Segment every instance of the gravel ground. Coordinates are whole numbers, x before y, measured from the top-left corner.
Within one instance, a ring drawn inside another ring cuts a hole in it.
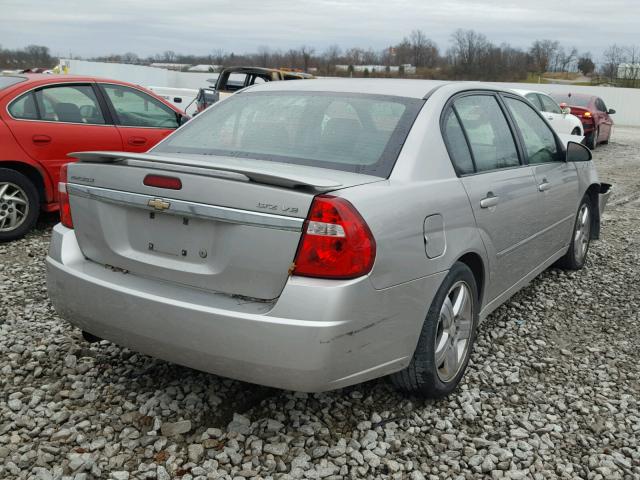
[[[398,478],[419,479],[522,478],[640,479],[640,341],[638,284],[640,280],[640,130],[618,128],[611,144],[595,151],[602,178],[617,184],[603,227],[603,240],[593,245],[586,269],[573,274],[551,269],[497,311],[482,325],[472,362],[460,389],[451,398],[435,402],[397,394],[384,379],[326,394],[303,394],[270,389],[205,374],[141,355],[105,342],[89,345],[83,341],[78,330],[59,320],[47,299],[44,263],[53,217],[49,217],[27,239],[0,247],[0,479],[134,479],[283,478]]]

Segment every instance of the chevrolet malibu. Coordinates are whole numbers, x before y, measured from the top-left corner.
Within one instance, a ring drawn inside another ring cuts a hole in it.
[[[599,237],[600,219],[611,185],[599,182],[588,148],[562,140],[533,106],[519,95],[478,84],[404,80],[330,79],[310,82],[278,82],[250,87],[216,104],[144,154],[101,151],[72,154],[81,161],[63,168],[59,185],[62,223],[54,228],[47,264],[49,293],[58,312],[91,340],[105,339],[147,354],[201,370],[254,383],[302,391],[330,390],[388,375],[399,389],[436,398],[451,393],[464,375],[480,321],[554,262],[572,270],[583,268],[591,240]]]

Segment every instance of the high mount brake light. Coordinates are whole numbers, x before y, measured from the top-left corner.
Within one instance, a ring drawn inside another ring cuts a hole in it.
[[[58,187],[58,199],[60,211],[60,218],[61,222],[65,227],[73,229],[74,228],[69,199],[69,195],[67,190],[68,172],[68,164],[64,164],[61,168],[60,171]]]
[[[294,275],[332,279],[350,279],[365,275],[371,271],[376,256],[376,245],[372,233],[364,220],[352,204],[342,198],[326,195],[315,196],[304,226],[302,236],[295,260]]]
[[[163,175],[147,174],[144,179],[143,182],[144,185],[159,188],[177,190],[182,190],[182,184],[180,179],[176,177],[165,176]]]

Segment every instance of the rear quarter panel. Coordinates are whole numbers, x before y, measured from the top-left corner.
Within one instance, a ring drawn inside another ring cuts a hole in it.
[[[353,203],[367,222],[375,238],[377,250],[376,259],[371,275],[371,280],[375,288],[382,289],[447,270],[465,253],[473,252],[479,255],[487,266],[485,247],[478,233],[468,197],[452,166],[440,129],[440,111],[450,95],[444,88],[429,99],[418,116],[401,152],[388,181],[351,188],[337,193]],[[443,254],[431,259],[426,256],[423,226],[425,218],[437,214],[442,215],[444,223],[445,247]]]

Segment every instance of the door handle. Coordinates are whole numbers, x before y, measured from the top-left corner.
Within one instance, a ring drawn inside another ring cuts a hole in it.
[[[541,192],[543,192],[549,190],[551,187],[551,183],[545,178],[543,178],[542,183],[541,182],[538,186],[538,190]]]
[[[546,118],[549,120],[553,120],[555,118],[552,116],[547,116]]]
[[[33,135],[32,138],[32,142],[35,144],[46,144],[50,143],[52,139],[50,136],[46,135]]]
[[[128,140],[128,144],[134,146],[141,146],[146,144],[147,143],[147,139],[143,137],[130,137]]]
[[[496,206],[499,202],[499,197],[494,195],[492,192],[488,192],[486,197],[480,201],[480,204],[481,208],[488,208]]]

